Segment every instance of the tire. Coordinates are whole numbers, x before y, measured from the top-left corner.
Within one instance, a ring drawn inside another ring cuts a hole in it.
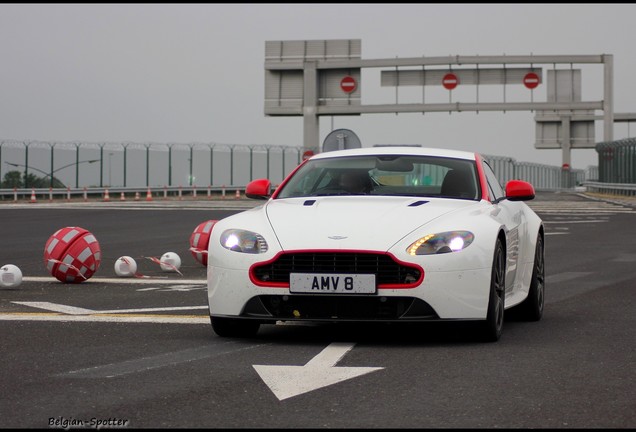
[[[545,272],[544,249],[543,239],[540,233],[537,238],[531,283],[529,289],[528,297],[516,308],[519,318],[526,321],[538,321],[542,318],[544,307],[545,285]]]
[[[255,336],[260,328],[260,323],[256,321],[228,318],[210,317],[212,327],[214,331],[218,336],[223,337],[246,338]]]
[[[485,321],[481,323],[480,338],[486,342],[495,342],[499,340],[502,334],[504,320],[505,298],[505,271],[506,261],[504,249],[501,240],[497,239],[493,256],[493,263],[492,267],[487,317]]]

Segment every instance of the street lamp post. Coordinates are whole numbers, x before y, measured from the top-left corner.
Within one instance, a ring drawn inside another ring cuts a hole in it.
[[[87,160],[76,162],[71,163],[58,168],[48,173],[44,171],[34,167],[23,164],[18,164],[5,161],[6,164],[16,167],[24,167],[25,171],[29,169],[37,171],[45,175],[43,178],[49,177],[53,178],[53,174],[65,168],[83,163],[93,163],[99,161],[96,159],[94,160]],[[27,188],[27,181],[25,177],[25,188]],[[51,185],[54,183],[52,179],[51,181]]]

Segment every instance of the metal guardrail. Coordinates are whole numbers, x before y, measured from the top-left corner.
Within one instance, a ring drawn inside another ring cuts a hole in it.
[[[302,160],[301,147],[293,147],[262,145],[240,145],[209,143],[174,144],[160,143],[79,143],[0,140],[0,181],[8,173],[17,174],[25,189],[36,187],[63,185],[74,186],[76,190],[86,185],[91,189],[119,186],[126,188],[156,188],[166,185],[171,188],[181,185],[202,188],[207,184],[214,185],[226,184],[242,187],[255,178],[268,178],[273,182],[280,182]],[[574,187],[587,180],[599,180],[598,171],[573,170],[565,171],[559,167],[518,161],[509,157],[483,155],[491,164],[502,185],[514,178],[528,181],[541,190],[555,190]],[[48,183],[29,184],[38,177],[45,179]],[[32,166],[35,160],[39,161],[40,167]]]
[[[599,193],[604,194],[610,195],[627,196],[636,196],[636,184],[616,183],[595,182],[589,181],[591,182],[584,182],[583,185],[586,189],[587,192]]]
[[[119,200],[151,200],[155,198],[172,199],[225,199],[229,194],[231,198],[241,198],[246,184],[234,184],[230,186],[211,186],[204,187],[195,185],[185,186],[110,187],[58,188],[44,188],[0,189],[0,201],[31,201],[60,199],[77,200],[100,199],[104,201]],[[551,191],[572,189],[585,183],[592,185],[589,181],[598,179],[598,167],[590,167],[586,170],[579,169],[565,170],[560,167],[534,163],[518,162],[514,158],[498,156],[484,155],[485,159],[489,162],[502,185],[513,179],[518,179],[528,181],[538,190]]]
[[[167,199],[230,199],[243,198],[245,185],[217,186],[201,187],[195,186],[127,187],[42,188],[28,188],[0,189],[0,202],[31,202],[60,200],[75,201],[88,200],[117,201]],[[518,163],[514,159],[495,156],[486,156],[502,185],[512,179],[519,179],[529,181],[537,190],[550,191],[574,189],[576,186],[585,185],[596,190],[622,190],[627,186],[627,191],[636,189],[636,185],[615,184],[609,185],[597,182],[586,181],[585,177],[597,167],[591,167],[588,171],[582,170],[563,170],[559,167],[530,163]]]
[[[235,199],[244,198],[244,186],[211,186],[205,187],[189,186],[169,187],[132,188],[115,187],[111,188],[35,188],[27,189],[23,188],[5,189],[0,189],[0,202],[31,202],[61,200],[72,201],[92,200],[111,201],[144,201],[166,199],[176,200],[185,199]]]
[[[238,145],[207,143],[175,144],[147,143],[66,143],[30,141],[26,142],[1,140],[0,145],[0,174],[8,172],[6,165],[25,178],[36,172],[48,178],[53,187],[59,171],[67,173],[66,185],[75,183],[75,188],[46,188],[0,189],[0,201],[38,200],[67,199],[103,199],[109,190],[109,199],[145,199],[147,195],[160,198],[222,198],[229,193],[233,199],[237,191],[241,194],[247,183],[255,178],[269,178],[274,182],[280,182],[301,160],[301,148],[263,145]],[[562,169],[562,167],[518,161],[510,157],[484,155],[503,186],[511,179],[527,180],[538,190],[550,191],[569,190],[584,185],[594,190],[601,190],[619,194],[630,194],[636,179],[636,138],[597,144],[600,167],[591,166],[586,169]],[[145,182],[127,182],[127,159],[129,164],[145,165]],[[29,153],[33,156],[50,160],[50,168],[45,170],[29,166]],[[175,178],[183,179],[184,170],[189,174],[185,186],[172,185]],[[224,183],[232,186],[203,186],[200,181],[205,178],[211,185]],[[111,167],[111,156],[120,163]],[[54,161],[62,166],[54,169]],[[195,181],[194,171],[201,177]],[[152,171],[149,162],[152,157],[153,163]],[[81,183],[92,185],[81,188]],[[165,169],[157,168],[165,163]],[[80,163],[82,174],[80,182]]]

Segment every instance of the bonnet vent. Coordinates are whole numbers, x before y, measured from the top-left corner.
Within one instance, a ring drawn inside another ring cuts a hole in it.
[[[430,201],[421,200],[419,201],[414,202],[410,204],[409,203],[409,207],[416,207],[427,203]]]

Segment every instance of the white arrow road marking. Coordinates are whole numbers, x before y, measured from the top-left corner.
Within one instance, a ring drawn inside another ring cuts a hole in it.
[[[304,366],[290,366],[252,365],[266,384],[279,400],[283,400],[289,398],[378,370],[385,369],[381,367],[335,367],[336,363],[348,352],[354,347],[355,343],[332,343],[311,360]]]

